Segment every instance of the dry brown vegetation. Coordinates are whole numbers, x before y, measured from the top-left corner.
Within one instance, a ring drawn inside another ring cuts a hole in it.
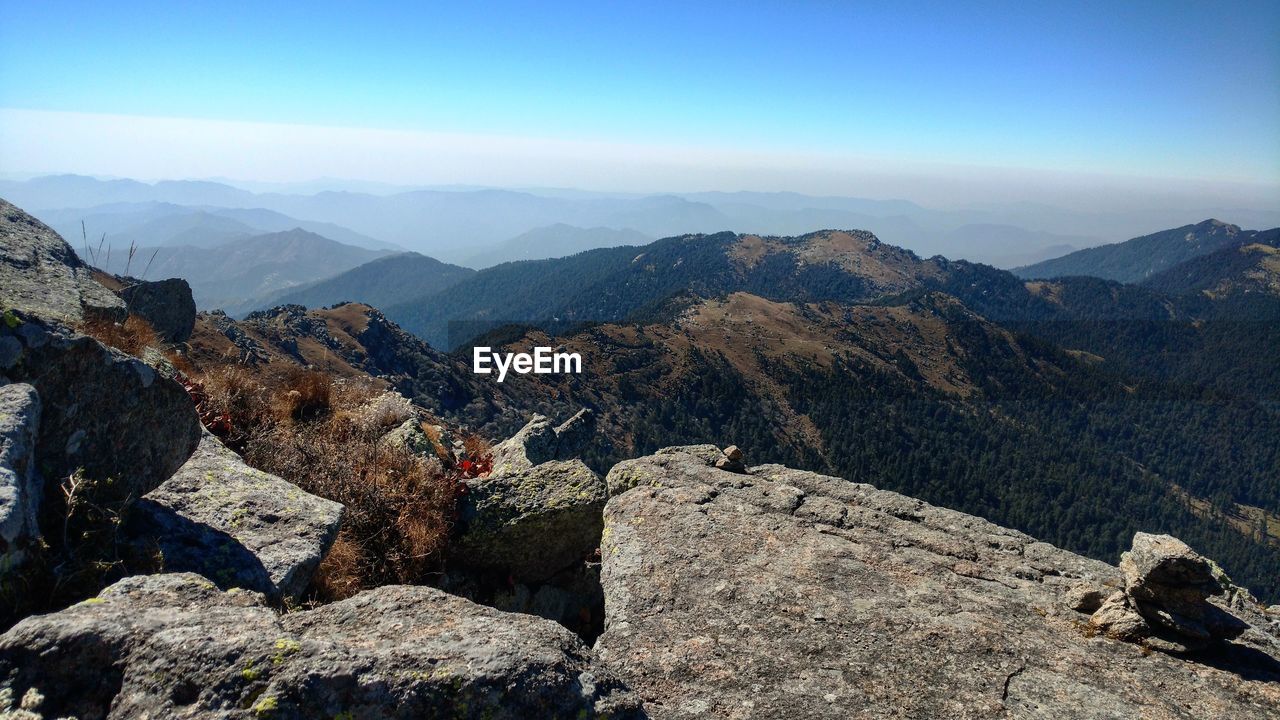
[[[154,329],[143,319],[135,315],[131,315],[122,323],[117,323],[108,319],[96,319],[85,322],[78,329],[83,333],[109,346],[131,355],[140,356],[149,347],[160,347],[161,343]]]
[[[197,372],[185,358],[160,342],[154,330],[142,319],[132,315],[122,323],[95,320],[80,327],[81,332],[123,352],[141,357],[149,348],[159,352],[179,370],[177,378],[191,394],[204,424],[255,468],[281,476],[308,492],[344,504],[346,512],[339,538],[318,571],[312,588],[315,601],[342,599],[363,589],[391,583],[424,583],[440,571],[464,471],[445,467],[438,458],[424,456],[384,441],[385,434],[414,414],[406,400],[389,394],[371,378],[341,378],[297,366],[253,370],[236,364],[219,364]],[[466,438],[469,456],[478,458],[484,450],[476,438]]]
[[[438,461],[385,441],[385,433],[408,418],[407,404],[399,410],[372,384],[355,380],[337,380],[317,371],[292,368],[270,382],[262,382],[243,368],[225,365],[201,377],[211,411],[231,418],[225,439],[252,466],[283,477],[308,492],[342,503],[347,509],[339,539],[322,564],[313,586],[315,600],[326,601],[347,597],[364,588],[393,583],[424,583],[440,570],[454,516],[461,479]]]

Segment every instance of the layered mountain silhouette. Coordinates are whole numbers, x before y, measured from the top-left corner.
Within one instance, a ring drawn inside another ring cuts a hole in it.
[[[361,265],[388,253],[343,244],[295,227],[289,231],[238,237],[211,247],[180,246],[138,247],[130,258],[129,248],[90,246],[87,251],[92,264],[110,273],[157,278],[179,277],[189,281],[198,306],[202,308],[222,308],[237,315],[255,307],[259,298]]]
[[[77,207],[45,210],[40,213],[43,220],[74,244],[96,246],[101,242],[118,250],[132,245],[148,247],[187,245],[201,247],[213,247],[234,239],[300,228],[342,243],[375,250],[404,250],[393,244],[380,241],[336,224],[299,219],[266,209],[205,206],[189,206],[163,202],[126,202],[85,208]]]
[[[578,228],[630,229],[650,237],[728,231],[795,236],[822,227],[856,227],[875,233],[882,241],[910,249],[925,257],[937,254],[1007,267],[1031,263],[1075,247],[1089,247],[1129,238],[1148,229],[1208,217],[1226,217],[1250,227],[1272,227],[1280,223],[1280,214],[1263,210],[1209,207],[1090,212],[1030,203],[995,203],[948,209],[928,208],[907,200],[817,196],[794,193],[720,192],[634,195],[539,188],[520,190],[467,187],[413,188],[337,182],[253,187],[255,191],[211,181],[167,181],[151,184],[128,180],[101,180],[79,176],[51,176],[22,181],[0,180],[0,194],[27,208],[71,240],[80,236],[79,222],[89,214],[119,210],[121,206],[166,205],[226,215],[266,233],[300,227],[340,242],[379,249],[411,250],[457,264],[480,264],[535,257],[523,254],[482,261],[477,252],[496,247],[532,230],[562,224]],[[123,230],[86,222],[91,238]],[[268,227],[263,217],[271,213],[293,220]],[[605,236],[599,248],[618,241]]]

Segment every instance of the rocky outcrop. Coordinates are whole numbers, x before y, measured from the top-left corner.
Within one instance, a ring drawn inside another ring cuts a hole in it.
[[[1210,597],[1224,594],[1223,581],[1230,582],[1213,564],[1176,538],[1139,532],[1135,536],[1131,550],[1123,554],[1119,566],[1124,578],[1124,591],[1111,596],[1089,621],[1092,625],[1113,637],[1142,642],[1148,646],[1172,652],[1184,652],[1204,648],[1216,642],[1238,637],[1248,626],[1233,615],[1209,601]]]
[[[589,440],[595,424],[595,417],[591,410],[585,408],[558,426],[553,426],[548,418],[537,414],[514,435],[493,448],[493,474],[502,475],[522,471],[546,462],[576,458]]]
[[[458,561],[472,567],[502,569],[523,582],[539,582],[581,560],[598,546],[602,526],[601,515],[607,495],[604,481],[579,460],[546,462],[526,470],[469,481],[459,504],[459,534],[451,550]]]
[[[746,469],[743,451],[735,445],[727,446],[723,451],[723,456],[715,460],[714,467],[731,472],[740,473],[745,473]]]
[[[712,446],[694,446],[621,463],[610,472],[602,549],[606,626],[595,647],[601,659],[645,699],[652,717],[1001,717],[1152,718],[1280,717],[1280,646],[1256,611],[1237,611],[1248,627],[1236,639],[1189,659],[1149,650],[1091,632],[1084,616],[1066,604],[1089,607],[1105,589],[1120,589],[1123,575],[1114,567],[1067,552],[990,522],[873,487],[777,466],[757,466],[740,475],[712,467],[722,453]]]
[[[42,407],[36,455],[45,484],[53,487],[77,471],[99,483],[97,500],[107,503],[139,498],[168,478],[189,458],[199,440],[201,429],[191,398],[179,384],[164,377],[142,361],[107,347],[92,338],[12,312],[10,322],[0,323],[0,344],[15,349],[13,360],[4,371],[9,380],[31,384],[39,394]]]
[[[138,543],[151,544],[161,551],[165,569],[172,572],[190,571],[200,574],[225,589],[237,587],[263,593],[272,598],[297,599],[305,591],[314,572],[336,538],[344,509],[339,503],[316,497],[273,475],[250,468],[215,437],[205,432],[195,453],[173,476],[143,498],[134,511],[128,530]]]
[[[125,302],[129,313],[144,319],[164,342],[172,344],[184,342],[190,338],[195,325],[196,307],[190,286],[185,279],[173,278],[159,281],[140,281],[127,278],[119,294]]]
[[[48,717],[72,715],[80,719],[153,717],[216,718],[421,718],[638,717],[638,701],[594,662],[590,651],[567,630],[539,618],[503,613],[425,587],[387,586],[317,609],[277,616],[254,592],[223,592],[192,573],[127,578],[104,590],[99,596],[56,614],[27,618],[0,638],[0,681],[18,698],[35,689],[44,699],[38,709]]]
[[[38,517],[41,483],[36,470],[35,454],[36,434],[40,419],[40,402],[34,388],[25,384],[0,385],[0,577],[19,564],[25,557],[27,547],[39,537]]]
[[[0,308],[15,309],[36,317],[73,324],[95,319],[123,320],[126,315],[125,303],[91,277],[91,270],[56,232],[17,207],[0,198]]]
[[[591,642],[602,629],[604,609],[600,586],[598,550],[607,491],[604,481],[579,459],[556,459],[582,445],[590,425],[590,413],[584,410],[556,428],[545,417],[536,415],[520,432],[494,449],[492,472],[488,476],[466,481],[466,492],[460,497],[457,530],[450,548],[450,570],[443,579],[441,587],[498,609],[532,614],[558,622]]]
[[[565,459],[584,444],[593,419],[590,411],[584,409],[556,428],[545,416],[535,415],[519,432],[493,449],[490,475],[467,482],[466,492],[459,501],[459,531],[453,547],[456,562],[466,567],[501,570],[521,582],[541,582],[581,561],[598,547],[602,527],[601,514],[608,494],[604,481],[579,459]]]

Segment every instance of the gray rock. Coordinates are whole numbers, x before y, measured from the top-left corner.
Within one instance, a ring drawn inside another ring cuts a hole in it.
[[[27,547],[39,537],[38,513],[42,490],[35,464],[36,438],[40,420],[40,400],[34,388],[25,384],[10,384],[0,387],[0,577],[24,561]]]
[[[405,421],[397,427],[386,434],[383,439],[391,447],[404,448],[415,454],[433,457],[437,457],[434,445],[422,429],[420,421],[416,418],[412,418]]]
[[[607,477],[610,489],[633,488],[611,497],[605,509],[602,580],[607,610],[605,629],[595,645],[599,658],[645,699],[652,717],[835,718],[963,718],[1280,717],[1280,644],[1256,626],[1207,663],[1141,649],[1091,632],[1076,613],[1060,610],[1062,593],[1075,585],[1120,586],[1120,574],[1115,567],[1078,556],[977,518],[864,485],[772,465],[753,467],[749,476],[723,472],[694,447],[619,463]]]
[[[124,320],[126,315],[125,302],[92,278],[92,271],[56,232],[9,202],[0,198],[0,308],[16,309],[26,314],[50,320],[76,324],[92,319]]]
[[[592,410],[583,408],[555,428],[555,433],[558,441],[556,459],[566,459],[578,456],[593,440],[596,427],[596,416]]]
[[[1087,584],[1080,584],[1071,588],[1064,596],[1064,604],[1073,611],[1092,614],[1102,606],[1108,595],[1103,589]]]
[[[105,590],[99,596],[56,614],[27,618],[0,637],[0,683],[20,698],[33,687],[46,697],[40,709],[49,717],[73,715],[81,720],[104,718],[421,718],[633,717],[640,711],[635,697],[594,663],[590,651],[570,632],[543,619],[495,611],[426,587],[386,586],[321,608],[278,616],[254,592],[221,592],[205,579],[189,573],[126,578]]]
[[[5,337],[0,337],[0,371],[6,371],[14,365],[21,357],[23,350],[22,344],[14,337],[7,336]]]
[[[744,454],[738,446],[731,445],[724,449],[722,456],[715,461],[714,467],[731,472],[738,473],[746,473],[746,468],[744,462]]]
[[[575,458],[592,435],[595,421],[594,414],[588,409],[583,409],[559,426],[553,427],[549,419],[544,416],[535,414],[530,421],[513,436],[494,447],[492,452],[493,474],[500,475],[519,472],[549,461]]]
[[[1174,636],[1164,638],[1165,642],[1161,649],[1198,649],[1214,641],[1236,637],[1244,630],[1244,626],[1207,599],[1224,593],[1223,583],[1231,583],[1220,569],[1179,540],[1167,535],[1154,535],[1140,532],[1135,534],[1132,549],[1122,555],[1119,567],[1124,576],[1125,590],[1131,605],[1153,626]]]
[[[511,474],[496,475],[471,481],[459,504],[459,534],[452,547],[454,561],[473,567],[503,569],[522,582],[540,582],[578,561],[598,547],[602,525],[601,514],[608,495],[603,480],[579,460],[545,462],[535,467]]]
[[[120,292],[130,314],[139,316],[150,324],[164,342],[172,344],[184,342],[189,339],[194,328],[196,317],[196,307],[189,284],[185,279],[173,278],[159,281],[140,281],[126,279],[127,284]]]
[[[1089,624],[1098,631],[1113,639],[1135,642],[1148,637],[1151,632],[1150,627],[1141,615],[1131,606],[1128,596],[1122,591],[1117,591],[1108,596],[1092,614]]]
[[[106,503],[140,498],[173,474],[190,456],[200,439],[201,427],[189,394],[177,383],[160,375],[144,362],[109,348],[91,338],[20,315],[13,326],[0,322],[0,338],[15,338],[22,347],[22,355],[7,373],[10,379],[34,386],[40,397],[42,408],[37,449],[37,467],[45,483],[46,496],[59,493],[58,484],[79,469],[85,476],[99,482],[95,500]]]
[[[702,444],[703,445],[676,446],[660,449],[649,457],[624,461],[615,465],[606,476],[606,482],[610,498],[638,486],[647,486],[660,485],[665,474],[663,470],[668,463],[685,463],[687,455],[696,458],[708,466],[713,466],[724,455],[716,445]]]
[[[1221,591],[1215,578],[1211,564],[1183,542],[1169,535],[1160,535],[1138,532],[1134,537],[1131,550],[1122,554],[1120,565],[1127,586],[1137,587],[1149,584],[1156,584],[1168,586],[1200,586],[1209,594],[1217,594]]]
[[[741,461],[736,461],[726,456],[722,456],[716,460],[713,466],[718,469],[736,473],[745,473],[745,467]]]
[[[305,591],[317,567],[336,538],[344,509],[337,503],[311,495],[280,478],[249,467],[215,437],[205,431],[196,453],[170,478],[143,498],[135,509],[129,528],[130,534],[154,544],[163,554],[165,571],[198,573],[225,589],[236,587],[260,592],[274,598],[297,599]]]

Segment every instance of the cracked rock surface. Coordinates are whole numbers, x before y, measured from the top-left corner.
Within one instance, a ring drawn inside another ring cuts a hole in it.
[[[636,717],[638,701],[594,662],[590,651],[570,631],[541,618],[499,612],[427,587],[385,586],[318,609],[279,615],[263,604],[260,594],[244,591],[223,592],[194,573],[127,577],[91,599],[56,614],[27,618],[0,638],[0,675],[17,698],[34,689],[45,698],[38,710],[48,718],[73,715],[81,720],[140,718],[433,718]]]
[[[754,467],[745,476],[712,468],[719,450],[695,445],[621,463],[610,472],[602,550],[607,625],[596,646],[600,659],[645,700],[650,717],[671,718],[705,714],[712,717],[951,718],[1280,718],[1280,649],[1260,606],[1231,610],[1250,626],[1238,637],[1198,654],[1178,657],[1092,632],[1081,610],[1122,587],[1121,571],[977,518],[873,487],[774,465]]]

